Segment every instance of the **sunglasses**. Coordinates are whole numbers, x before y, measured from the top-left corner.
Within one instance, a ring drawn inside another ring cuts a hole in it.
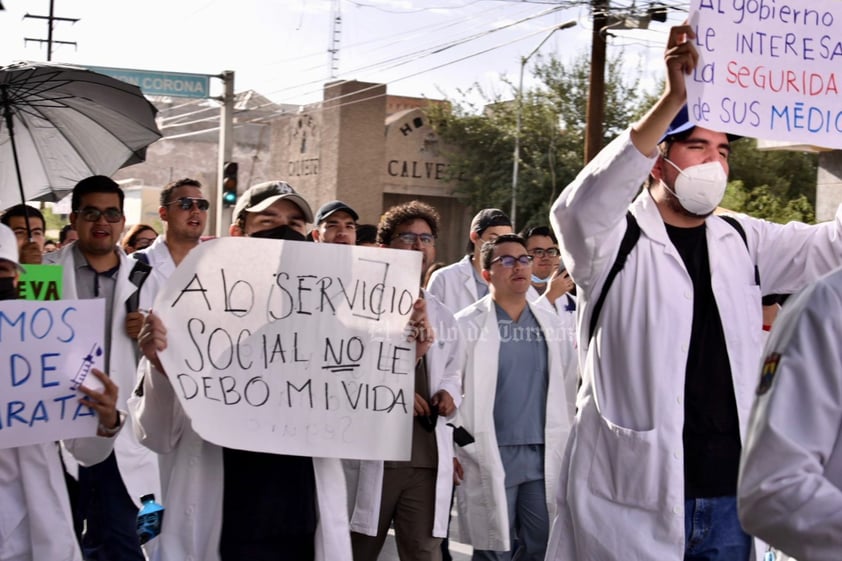
[[[108,223],[119,223],[123,217],[123,212],[116,208],[108,208],[104,211],[93,207],[86,207],[82,209],[75,211],[82,219],[88,222],[97,222],[103,215]]]
[[[179,205],[180,210],[188,211],[192,209],[195,205],[199,211],[208,211],[210,204],[208,200],[202,198],[186,197],[181,197],[176,200],[168,203],[164,206],[175,205]]]
[[[524,266],[528,265],[534,260],[533,256],[529,255],[523,255],[516,257],[509,255],[502,255],[504,256],[499,256],[491,260],[491,263],[499,262],[503,267],[508,268],[513,268],[516,262]]]

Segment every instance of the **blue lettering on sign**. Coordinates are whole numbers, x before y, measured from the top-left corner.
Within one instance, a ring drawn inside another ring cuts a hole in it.
[[[791,105],[780,106],[772,104],[770,119],[772,129],[779,128],[787,131],[798,130],[805,130],[811,133],[842,133],[842,109],[826,109],[814,106],[807,106],[802,102],[797,102]]]
[[[17,431],[54,424],[71,422],[85,418],[96,417],[96,412],[87,405],[80,402],[78,393],[63,386],[67,380],[65,347],[69,344],[77,344],[75,323],[83,320],[78,314],[78,308],[70,303],[29,301],[7,306],[0,313],[0,430],[15,442]]]
[[[51,336],[60,343],[71,343],[76,335],[69,315],[77,309],[71,306],[63,310],[59,316],[57,322],[52,310],[44,307],[38,308],[30,313],[23,311],[16,315],[10,315],[0,309],[0,343],[25,343],[30,336],[37,340],[44,340]]]
[[[0,430],[19,425],[31,427],[36,423],[49,423],[51,419],[57,421],[70,420],[74,421],[82,417],[94,416],[96,411],[81,403],[77,403],[71,414],[71,409],[67,406],[67,402],[77,399],[75,392],[50,399],[39,400],[30,408],[25,401],[15,400],[10,401],[0,408]]]
[[[17,353],[10,354],[10,370],[11,386],[16,387],[20,386],[27,382],[30,378],[32,373],[32,367],[28,359],[24,356]],[[57,372],[56,366],[48,363],[49,359],[62,356],[58,353],[44,353],[40,355],[40,373],[41,387],[44,388],[58,386],[60,382],[56,380],[48,380],[48,373]]]

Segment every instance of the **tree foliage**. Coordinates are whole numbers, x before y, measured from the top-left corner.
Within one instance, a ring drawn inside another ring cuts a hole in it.
[[[572,181],[583,166],[590,65],[589,58],[584,53],[567,65],[553,56],[538,60],[533,69],[540,86],[521,93],[522,119],[517,196],[517,224],[519,229],[547,223],[550,206],[564,187]],[[518,99],[517,87],[512,86],[512,99],[486,96],[476,87],[484,101],[483,109],[467,101],[469,91],[462,94],[463,99],[432,106],[428,110],[433,126],[444,142],[451,165],[450,172],[459,192],[473,208],[498,207],[508,212],[511,206],[513,165]],[[817,159],[815,155],[793,152],[761,152],[754,149],[754,141],[735,142],[731,159],[732,186],[723,205],[733,210],[776,221],[813,221]],[[606,67],[603,145],[618,135],[649,108],[659,94],[641,91],[639,68],[636,73],[623,66],[623,52],[607,61]]]
[[[731,181],[722,204],[726,208],[775,222],[784,223],[795,220],[810,223],[815,222],[815,191],[819,157],[813,153],[789,151],[761,151],[756,149],[756,141],[751,138],[732,142],[732,152],[730,157]]]

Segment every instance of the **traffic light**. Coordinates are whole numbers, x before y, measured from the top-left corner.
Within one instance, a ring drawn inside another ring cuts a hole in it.
[[[224,207],[230,207],[235,205],[238,197],[237,188],[238,182],[237,178],[238,168],[238,164],[235,162],[226,162],[223,167],[222,194],[222,202]]]

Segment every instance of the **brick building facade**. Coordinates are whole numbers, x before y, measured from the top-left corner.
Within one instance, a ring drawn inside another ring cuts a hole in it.
[[[235,110],[233,160],[239,163],[239,191],[262,181],[281,179],[291,183],[315,208],[332,199],[344,200],[358,211],[361,223],[376,223],[384,210],[395,204],[414,199],[422,200],[436,207],[442,216],[442,226],[437,244],[438,260],[451,263],[462,256],[472,213],[456,196],[454,186],[446,180],[448,163],[422,110],[430,100],[386,95],[386,85],[341,80],[324,86],[323,102],[303,107],[278,105],[252,92],[237,95]],[[132,180],[150,189],[158,189],[172,179],[192,176],[206,185],[215,184],[218,153],[218,108],[212,101],[193,102],[164,105],[159,116],[165,136],[148,149],[146,162],[120,170],[114,179]],[[155,214],[155,208],[145,209],[131,223]],[[145,202],[155,197],[141,197]]]

